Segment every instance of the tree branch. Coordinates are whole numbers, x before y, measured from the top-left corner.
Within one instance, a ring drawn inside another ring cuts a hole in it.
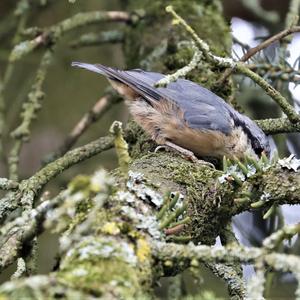
[[[109,11],[105,12],[101,11],[93,11],[91,12],[81,13],[77,14],[70,18],[62,21],[57,24],[45,29],[42,29],[42,31],[38,36],[31,40],[24,41],[19,44],[15,46],[10,56],[9,61],[12,62],[16,61],[20,59],[40,46],[47,46],[51,45],[56,42],[61,38],[63,34],[67,32],[83,26],[99,23],[106,22],[127,22],[136,21],[139,17],[136,15],[121,11]]]
[[[247,65],[240,62],[235,62],[229,58],[218,57],[211,53],[209,45],[200,38],[196,33],[193,28],[188,25],[185,20],[180,17],[174,10],[171,6],[166,7],[167,12],[171,13],[178,23],[182,25],[185,29],[191,36],[199,49],[203,54],[204,58],[209,62],[220,67],[232,68],[238,72],[245,75],[250,78],[256,83],[280,106],[283,111],[287,116],[292,123],[300,123],[300,117],[295,110],[282,95],[262,78],[258,75],[250,70]]]

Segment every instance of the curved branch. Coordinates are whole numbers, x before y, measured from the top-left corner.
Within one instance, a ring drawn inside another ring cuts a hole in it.
[[[31,40],[26,40],[15,46],[9,58],[10,62],[16,61],[20,59],[37,48],[41,46],[47,46],[51,45],[61,38],[63,34],[67,32],[83,26],[99,23],[106,22],[136,22],[140,17],[139,15],[126,12],[122,11],[94,11],[90,12],[82,13],[77,14],[70,18],[62,21],[48,28],[42,29],[38,36]]]
[[[18,189],[14,192],[10,192],[0,200],[0,222],[3,222],[4,218],[12,211],[14,210],[21,204],[25,207],[32,207],[37,194],[49,181],[70,167],[78,163],[94,156],[113,147],[114,143],[114,139],[110,136],[106,136],[82,146],[68,152],[62,157],[47,165],[30,178],[21,182]]]

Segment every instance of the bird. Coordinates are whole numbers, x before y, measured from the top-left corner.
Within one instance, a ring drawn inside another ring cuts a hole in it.
[[[257,158],[264,152],[268,157],[270,153],[270,147],[268,138],[255,122],[245,115],[240,113],[214,93],[198,84],[189,80],[181,79],[171,82],[164,87],[156,87],[156,83],[167,75],[159,73],[146,71],[139,69],[123,70],[98,64],[92,64],[80,62],[72,62],[72,66],[81,68],[98,73],[106,77],[112,86],[120,95],[124,97],[129,107],[130,112],[134,119],[151,137],[161,147],[168,147],[178,152],[186,158],[193,161],[197,161],[199,157],[214,157],[221,160],[224,156],[230,159],[243,159],[246,155]]]

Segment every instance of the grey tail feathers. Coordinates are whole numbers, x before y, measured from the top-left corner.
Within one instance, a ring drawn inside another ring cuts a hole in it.
[[[72,62],[71,65],[72,66],[78,67],[89,70],[90,71],[98,73],[105,76],[108,76],[106,72],[101,68],[98,67],[102,65],[99,65],[97,66],[93,64],[84,63],[80,62]]]
[[[115,68],[107,67],[103,65],[99,64],[92,64],[77,62],[72,62],[72,66],[83,68],[100,74],[106,77],[111,80],[118,81],[128,86],[132,89],[137,93],[145,98],[149,104],[154,100],[159,100],[163,97],[156,88],[141,80],[132,75],[133,71],[123,71]]]

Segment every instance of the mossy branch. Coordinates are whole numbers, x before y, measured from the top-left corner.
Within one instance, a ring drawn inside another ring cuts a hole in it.
[[[81,147],[75,149],[68,152],[62,157],[47,165],[30,178],[22,181],[16,191],[7,193],[0,201],[0,222],[3,222],[4,218],[12,211],[16,209],[19,205],[23,205],[25,207],[32,207],[37,194],[49,181],[67,169],[76,164],[100,153],[113,147],[114,144],[113,137],[102,137]]]
[[[264,273],[261,268],[264,266],[268,266],[279,272],[290,272],[294,274],[299,281],[300,267],[300,258],[294,255],[274,253],[269,253],[263,248],[257,248],[253,247],[249,248],[241,246],[231,247],[220,247],[196,246],[192,244],[186,245],[180,245],[172,243],[167,244],[160,242],[155,243],[152,243],[153,251],[158,259],[162,262],[168,262],[169,265],[174,263],[175,264],[182,263],[192,265],[194,261],[209,263],[221,262],[232,263],[238,261],[242,263],[256,263],[259,268],[257,276],[261,279],[250,282],[252,288],[247,290],[249,299],[257,299],[256,297],[252,298],[253,294],[257,295],[258,291],[261,291],[261,286],[264,280]]]
[[[4,161],[4,153],[3,149],[4,141],[4,135],[6,119],[6,103],[4,95],[5,90],[7,85],[11,79],[15,68],[15,63],[9,62],[6,67],[2,81],[0,78],[0,159]],[[30,6],[29,2],[25,0],[26,1],[18,1],[15,8],[14,12],[14,16],[10,16],[10,20],[14,20],[13,21],[12,25],[16,25],[15,32],[11,40],[11,43],[14,44],[19,42],[21,32],[23,31],[26,24],[27,19],[29,15]],[[1,34],[1,28],[0,30],[0,36]],[[12,49],[11,53],[14,51]]]
[[[43,56],[39,67],[37,71],[36,77],[29,93],[27,101],[23,105],[23,111],[21,112],[21,116],[22,120],[20,125],[11,133],[11,137],[15,139],[15,143],[12,147],[8,160],[9,166],[9,175],[10,179],[14,180],[18,180],[18,166],[20,153],[22,146],[23,142],[28,141],[30,134],[30,127],[33,120],[37,118],[37,113],[41,108],[41,102],[44,98],[44,94],[42,88],[46,75],[48,68],[51,63],[52,59],[52,52],[48,49]]]
[[[114,137],[114,144],[118,158],[119,164],[120,169],[123,174],[123,175],[127,176],[128,172],[129,163],[131,162],[131,159],[128,152],[128,145],[124,138],[123,134],[122,123],[118,121],[114,121],[110,128],[110,132]]]
[[[19,184],[18,182],[11,180],[10,180],[6,178],[0,178],[0,189],[5,190],[12,190],[18,188]]]

